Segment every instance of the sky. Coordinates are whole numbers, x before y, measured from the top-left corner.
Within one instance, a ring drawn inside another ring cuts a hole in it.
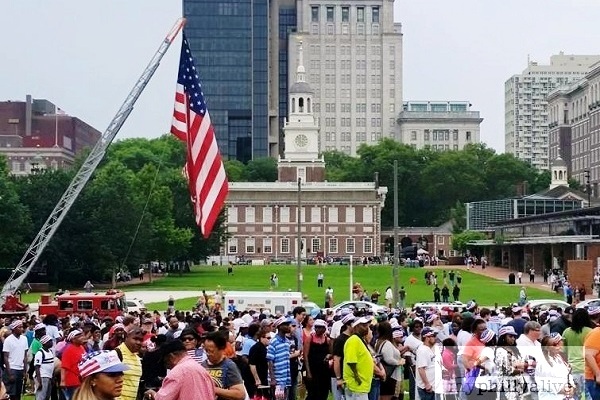
[[[395,0],[394,20],[403,24],[403,100],[468,100],[484,120],[481,126],[481,140],[499,152],[504,151],[504,83],[509,77],[526,69],[528,55],[533,62],[548,63],[551,55],[563,51],[567,54],[600,54],[600,30],[596,27],[600,16],[600,0]],[[80,118],[103,132],[181,12],[181,0],[104,0],[94,2],[75,0],[1,0],[0,30],[4,38],[0,63],[0,100],[24,100],[26,94],[52,101],[69,114]],[[170,130],[180,42],[178,38],[172,45],[117,138],[142,137],[154,138]],[[211,71],[200,71],[201,76]]]

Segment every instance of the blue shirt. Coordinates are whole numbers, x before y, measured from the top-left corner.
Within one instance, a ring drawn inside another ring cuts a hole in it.
[[[252,346],[258,342],[254,340],[254,339],[247,336],[246,337],[242,345],[241,354],[243,356],[248,356],[249,354],[249,352]]]
[[[267,349],[267,360],[273,363],[273,371],[275,380],[278,386],[284,386],[288,387],[291,386],[290,359],[290,342],[287,338],[283,337],[278,334],[270,343]]]

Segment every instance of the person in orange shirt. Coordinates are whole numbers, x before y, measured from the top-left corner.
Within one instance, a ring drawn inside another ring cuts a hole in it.
[[[470,340],[466,343],[462,356],[461,360],[466,371],[471,370],[474,366],[482,351],[485,345],[480,339],[480,335],[486,330],[486,322],[482,319],[477,319],[473,322],[472,331],[472,336]]]
[[[600,328],[597,327],[592,330],[585,339],[584,345],[585,367],[585,383],[587,391],[589,392],[593,400],[600,400]]]

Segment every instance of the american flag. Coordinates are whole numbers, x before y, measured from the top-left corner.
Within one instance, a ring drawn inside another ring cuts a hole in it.
[[[228,192],[228,183],[224,167],[218,147],[214,131],[206,105],[199,78],[185,33],[182,44],[171,133],[187,143],[187,152],[186,171],[195,214],[196,223],[200,228],[204,238],[208,238],[223,206]]]

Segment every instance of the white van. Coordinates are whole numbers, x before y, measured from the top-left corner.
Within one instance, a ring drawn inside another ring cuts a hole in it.
[[[267,291],[263,292],[251,291],[226,291],[223,296],[223,307],[226,312],[250,310],[269,310],[271,315],[283,315],[291,311],[296,307],[302,305],[302,294],[299,292],[275,292]]]

